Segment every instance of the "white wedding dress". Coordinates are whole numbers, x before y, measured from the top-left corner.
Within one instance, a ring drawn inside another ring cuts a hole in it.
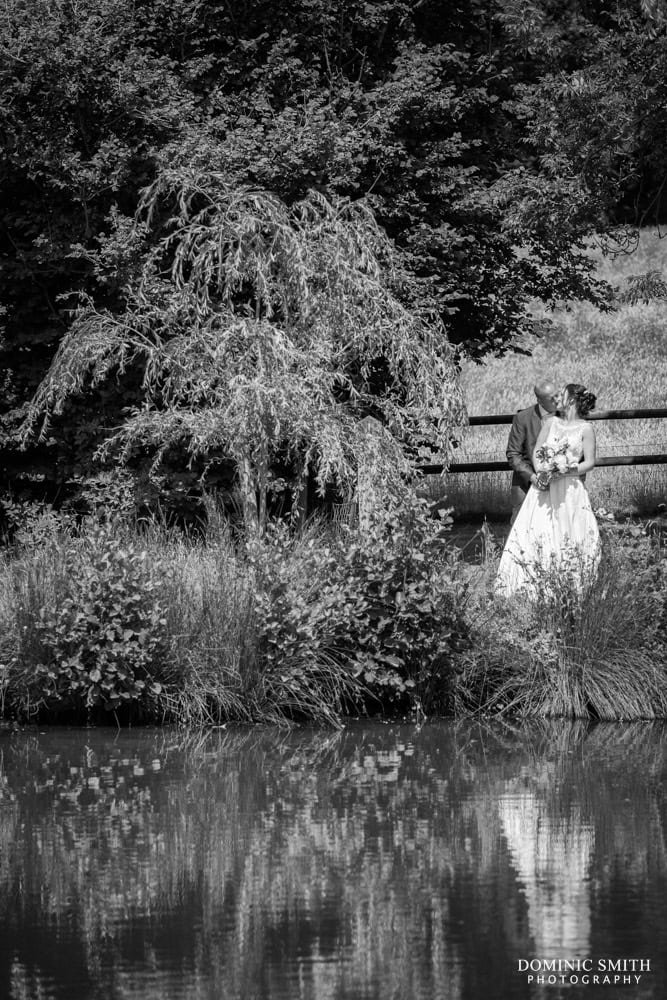
[[[579,586],[595,575],[600,556],[600,538],[597,523],[585,485],[575,472],[556,477],[543,492],[531,485],[508,537],[501,558],[495,584],[495,592],[507,597],[521,591],[533,597],[544,585],[550,572],[566,572]],[[583,454],[583,422],[570,423],[554,416],[545,444],[555,447],[566,441],[568,466],[581,461]]]

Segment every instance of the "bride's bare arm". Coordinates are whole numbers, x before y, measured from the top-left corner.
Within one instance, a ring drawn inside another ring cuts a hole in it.
[[[578,475],[583,475],[594,468],[596,459],[596,445],[595,432],[590,424],[585,424],[583,430],[583,459],[579,463],[576,470]]]

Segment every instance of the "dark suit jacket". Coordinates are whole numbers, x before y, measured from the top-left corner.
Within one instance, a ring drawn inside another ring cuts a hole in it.
[[[513,471],[511,484],[512,490],[513,506],[522,502],[524,496],[530,485],[530,478],[534,471],[532,460],[532,456],[542,425],[538,404],[536,404],[516,413],[513,419],[506,450],[507,459]]]

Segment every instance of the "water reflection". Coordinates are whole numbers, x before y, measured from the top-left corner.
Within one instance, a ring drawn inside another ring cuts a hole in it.
[[[665,840],[665,728],[659,724],[624,726],[545,723],[516,727],[447,722],[422,726],[353,724],[343,732],[235,730],[187,738],[173,732],[65,731],[4,736],[0,744],[0,996],[15,1000],[105,998],[324,1000],[331,998],[456,998],[541,996],[545,991],[517,972],[519,958],[649,957],[653,969],[631,993],[632,997],[665,996],[663,932],[667,916]],[[588,995],[588,988],[571,986],[566,996]],[[604,996],[631,995],[610,985]],[[566,991],[558,985],[548,990],[553,999]]]
[[[500,796],[499,810],[513,865],[525,892],[533,952],[540,957],[557,957],[584,958],[591,954],[591,909],[589,875],[594,846],[594,827],[584,821],[580,810],[576,809],[568,816],[550,816],[548,802],[535,791],[522,789],[509,791]]]

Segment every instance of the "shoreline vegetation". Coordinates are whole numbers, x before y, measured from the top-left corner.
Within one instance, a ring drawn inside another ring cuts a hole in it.
[[[432,517],[429,502],[415,498],[378,518],[363,536],[352,529],[315,521],[297,534],[278,524],[250,545],[235,537],[225,522],[212,519],[205,539],[189,539],[154,522],[137,526],[125,518],[90,518],[76,526],[64,516],[47,513],[35,520],[3,555],[0,567],[0,709],[4,720],[86,724],[177,723],[192,727],[236,722],[340,724],[351,715],[414,717],[483,715],[538,716],[631,720],[667,717],[667,570],[660,518],[643,524],[603,524],[603,558],[596,583],[581,596],[564,573],[543,572],[536,602],[500,602],[491,590],[499,554],[489,531],[483,559],[473,565],[453,542],[449,516]]]

